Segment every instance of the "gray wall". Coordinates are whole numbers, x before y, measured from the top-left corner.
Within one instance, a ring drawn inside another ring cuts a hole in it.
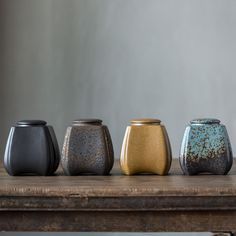
[[[1,113],[0,117],[1,151],[2,156],[9,128],[16,120],[28,118],[39,118],[44,119],[54,126],[61,145],[66,127],[76,117],[100,117],[109,126],[114,143],[116,155],[118,158],[125,128],[131,118],[140,117],[159,117],[165,124],[169,132],[174,155],[177,156],[185,125],[191,119],[197,117],[218,117],[227,125],[234,149],[236,151],[236,110],[235,106],[236,68],[236,1],[228,0],[122,0],[1,0],[0,45],[0,97]]]
[[[140,117],[159,117],[166,125],[172,142],[173,154],[177,156],[185,125],[191,119],[197,117],[218,117],[227,125],[234,149],[236,140],[236,110],[235,106],[236,68],[236,1],[214,0],[106,0],[0,0],[0,136],[0,152],[2,156],[9,128],[16,120],[28,118],[43,118],[53,125],[61,145],[66,127],[75,117],[100,117],[110,127],[116,154],[118,158],[125,127],[131,118]]]

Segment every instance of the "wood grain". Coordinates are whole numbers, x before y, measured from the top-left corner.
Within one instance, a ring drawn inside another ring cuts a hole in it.
[[[174,160],[168,176],[147,175],[127,176],[121,175],[117,162],[110,176],[63,176],[60,169],[55,176],[48,177],[28,176],[15,177],[9,176],[1,166],[0,171],[0,230],[23,231],[119,231],[217,231],[236,231],[236,165],[234,164],[230,174],[226,176],[207,175],[193,176],[183,176],[177,160]]]
[[[116,212],[116,215],[112,212],[67,212],[62,211],[58,212],[50,211],[48,212],[14,212],[14,215],[10,212],[3,212],[0,216],[0,229],[6,231],[74,231],[87,232],[91,231],[108,232],[186,232],[210,232],[214,231],[227,232],[231,232],[236,229],[235,222],[236,212],[221,212],[217,211],[212,214],[212,212],[192,212],[186,211],[164,212]]]
[[[125,176],[120,173],[118,163],[115,163],[115,167],[110,176],[99,176],[95,175],[91,176],[63,176],[60,169],[56,176],[45,177],[35,176],[26,176],[16,177],[8,176],[4,169],[0,166],[0,192],[1,196],[42,196],[65,197],[71,197],[76,196],[83,197],[87,197],[124,196],[181,196],[236,196],[236,165],[234,165],[229,175],[224,176],[214,175],[184,176],[181,171],[177,160],[174,160],[172,166],[169,176],[147,175]]]

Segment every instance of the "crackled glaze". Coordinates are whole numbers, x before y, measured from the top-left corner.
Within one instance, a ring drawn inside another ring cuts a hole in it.
[[[121,168],[123,173],[127,175],[131,175],[141,173],[150,173],[162,175],[167,175],[170,168],[172,157],[170,144],[166,129],[159,119],[136,119],[131,121],[131,125],[127,127],[124,138],[121,152],[120,161]]]
[[[180,155],[180,164],[184,174],[192,175],[204,172],[209,172],[215,174],[227,174],[231,167],[233,158],[232,153],[231,147],[229,139],[225,125],[220,124],[220,121],[216,119],[211,119],[196,119],[191,121],[189,126],[187,126],[184,135],[181,148]]]

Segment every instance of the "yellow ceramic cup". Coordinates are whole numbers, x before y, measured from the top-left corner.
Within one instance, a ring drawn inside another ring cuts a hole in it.
[[[172,157],[171,152],[171,148],[167,132],[165,128],[158,119],[136,119],[131,121],[131,125],[127,127],[124,138],[121,152],[120,161],[121,170],[127,175],[131,175],[141,173],[150,173],[162,175],[166,175],[170,169]]]

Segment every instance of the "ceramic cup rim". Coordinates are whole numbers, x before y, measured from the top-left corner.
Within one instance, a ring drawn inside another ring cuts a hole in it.
[[[131,125],[160,125],[161,121],[162,120],[151,118],[142,118],[138,119],[134,119],[130,120]]]
[[[192,125],[197,124],[220,124],[220,120],[215,118],[196,118],[198,119],[194,119],[190,121],[191,126]]]

